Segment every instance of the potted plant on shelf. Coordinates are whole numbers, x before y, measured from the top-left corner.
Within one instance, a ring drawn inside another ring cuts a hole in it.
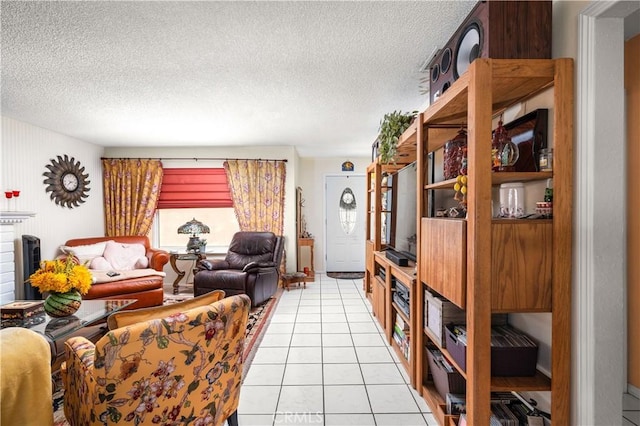
[[[394,160],[397,150],[398,139],[402,134],[411,124],[415,118],[416,112],[410,113],[404,113],[401,111],[395,111],[391,113],[385,114],[380,123],[378,142],[378,152],[381,164],[387,164]]]

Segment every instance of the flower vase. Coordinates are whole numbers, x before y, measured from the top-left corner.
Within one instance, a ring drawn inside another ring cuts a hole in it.
[[[82,300],[80,292],[76,290],[72,290],[66,293],[50,292],[44,303],[44,310],[49,316],[59,318],[69,316],[75,313],[80,307]]]

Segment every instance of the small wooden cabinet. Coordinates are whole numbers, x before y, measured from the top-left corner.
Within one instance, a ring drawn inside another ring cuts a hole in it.
[[[387,312],[386,308],[387,302],[387,298],[386,291],[387,287],[384,279],[379,275],[374,277],[372,284],[372,305],[373,315],[377,318],[379,323],[384,327],[386,323],[386,318]]]
[[[297,257],[297,269],[300,271],[305,271],[305,268],[308,268],[307,278],[305,280],[306,282],[315,280],[314,263],[314,239],[310,238],[298,238]]]

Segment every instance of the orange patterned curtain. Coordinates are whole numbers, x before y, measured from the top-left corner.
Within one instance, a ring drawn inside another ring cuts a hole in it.
[[[229,184],[233,201],[235,213],[242,231],[270,231],[280,236],[283,232],[283,226],[286,166],[284,161],[248,160],[229,160],[224,162],[224,166]]]
[[[161,189],[163,170],[161,161],[157,160],[125,159],[103,159],[102,162],[106,236],[117,236],[128,235],[145,236],[150,231]]]

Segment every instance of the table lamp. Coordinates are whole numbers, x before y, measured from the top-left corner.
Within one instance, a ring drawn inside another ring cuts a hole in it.
[[[190,236],[189,240],[187,244],[187,252],[199,253],[200,251],[201,243],[199,238],[199,234],[206,234],[210,233],[210,228],[194,218],[192,220],[180,226],[177,230],[178,234],[189,234]]]

